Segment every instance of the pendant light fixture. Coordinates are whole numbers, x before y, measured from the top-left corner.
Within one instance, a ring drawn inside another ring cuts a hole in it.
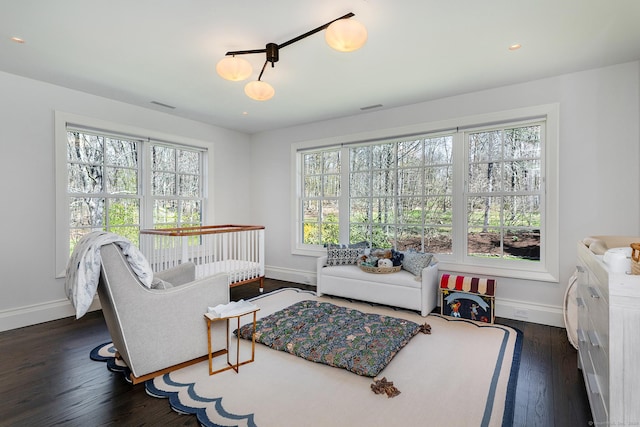
[[[268,63],[271,63],[272,69],[279,60],[279,50],[283,48],[318,32],[326,29],[325,40],[334,49],[344,52],[350,52],[358,49],[364,45],[367,39],[367,32],[365,27],[358,21],[351,19],[355,15],[351,12],[345,15],[279,45],[274,43],[268,43],[264,49],[244,50],[227,52],[224,58],[217,63],[216,70],[222,78],[232,81],[239,81],[247,79],[252,73],[251,63],[237,55],[260,53],[266,53],[266,60],[259,75],[257,80],[247,83],[244,90],[246,95],[255,100],[264,101],[274,97],[275,90],[269,83],[262,81],[263,74]]]
[[[248,97],[258,101],[264,101],[269,99],[273,97],[275,93],[273,86],[266,82],[260,80],[256,80],[250,82],[246,84],[244,89],[245,93]]]
[[[350,19],[339,19],[328,26],[325,32],[325,39],[328,45],[334,49],[343,52],[352,52],[362,47],[365,43],[367,39],[367,31],[363,24],[358,21]]]
[[[241,81],[247,79],[251,74],[253,70],[251,64],[246,59],[233,56],[226,56],[221,60],[220,60],[216,66],[216,70],[221,77],[231,81]]]

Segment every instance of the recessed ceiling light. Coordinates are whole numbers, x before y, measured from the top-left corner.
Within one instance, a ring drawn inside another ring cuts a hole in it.
[[[514,51],[520,49],[522,47],[521,44],[517,43],[510,45],[508,49],[512,51]]]
[[[246,116],[250,114],[246,111],[244,111],[243,110],[242,115]]]
[[[13,36],[15,37],[11,37],[10,39],[15,42],[20,44],[24,44],[25,42],[25,40],[21,38],[17,37]]]

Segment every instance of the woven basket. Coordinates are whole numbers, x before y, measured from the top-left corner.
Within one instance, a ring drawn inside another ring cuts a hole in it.
[[[632,252],[631,257],[631,273],[634,275],[640,275],[640,243],[631,243]]]
[[[381,274],[393,273],[397,272],[401,270],[401,266],[385,267],[373,267],[360,264],[359,266],[361,270],[368,273]]]

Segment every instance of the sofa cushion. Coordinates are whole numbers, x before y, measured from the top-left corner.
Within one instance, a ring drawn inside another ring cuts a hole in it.
[[[419,277],[421,276],[422,269],[429,266],[433,258],[433,254],[413,251],[403,251],[404,257],[402,260],[402,268]]]
[[[383,283],[413,288],[421,288],[421,282],[411,273],[402,270],[398,272],[382,274],[368,273],[361,270],[358,266],[352,265],[343,265],[341,266],[326,266],[321,270],[321,274],[328,276],[332,276],[349,279],[379,283]]]
[[[353,247],[354,246],[327,245],[327,265],[333,266],[342,265],[355,265],[358,260],[364,253],[365,247],[361,246]]]

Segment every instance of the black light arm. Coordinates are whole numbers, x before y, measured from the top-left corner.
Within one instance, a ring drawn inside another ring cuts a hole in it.
[[[258,78],[257,80],[260,81],[266,67],[266,66],[269,62],[269,60],[266,60],[265,63],[264,63]],[[274,66],[272,62],[272,67]]]
[[[292,39],[278,46],[281,48],[283,48],[298,41],[314,34],[325,29],[334,22],[342,19],[346,19],[355,16],[354,13],[351,12],[343,16],[335,19],[327,23],[308,32]]]
[[[287,46],[314,34],[325,29],[334,22],[339,20],[353,17],[356,14],[350,12],[308,32],[294,38],[279,45],[272,43],[268,43],[265,49],[242,50],[238,51],[230,51],[225,54],[225,56],[229,56],[259,53],[267,53],[267,61],[272,63],[272,65],[279,60],[278,53],[279,49]]]

